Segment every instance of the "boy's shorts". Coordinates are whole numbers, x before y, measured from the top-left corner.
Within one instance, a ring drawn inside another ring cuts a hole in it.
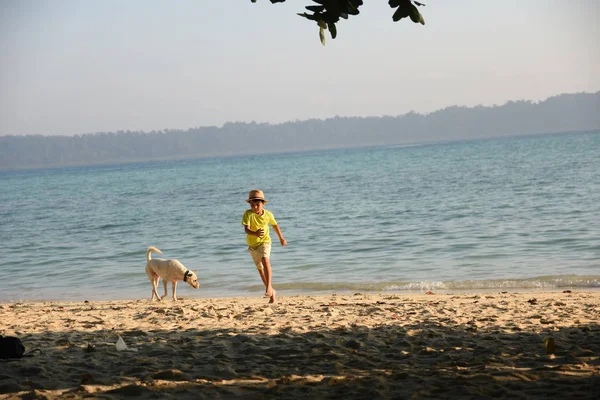
[[[271,248],[271,243],[265,243],[255,247],[251,246],[248,247],[248,250],[251,255],[258,271],[263,270],[264,267],[262,263],[262,258],[270,258]]]

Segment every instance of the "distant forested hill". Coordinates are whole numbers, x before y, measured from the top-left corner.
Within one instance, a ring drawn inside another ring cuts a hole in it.
[[[397,116],[371,117],[339,117],[323,120],[312,120],[289,122],[280,124],[228,123],[221,127],[202,127],[185,130],[172,130],[145,132],[122,131],[71,136],[45,136],[37,135],[0,137],[0,169],[23,168],[146,161],[152,160],[260,153],[265,151],[280,152],[349,147],[414,143],[544,133],[600,130],[600,92],[595,93],[562,94],[537,103],[526,101],[509,102],[501,106],[486,107],[480,106],[470,108],[453,106],[424,115],[412,112]]]

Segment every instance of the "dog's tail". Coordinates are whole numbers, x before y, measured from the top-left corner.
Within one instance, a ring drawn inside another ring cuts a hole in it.
[[[162,254],[162,252],[158,249],[152,246],[147,249],[147,256],[146,254],[147,261],[150,261],[151,259],[151,253],[154,252]]]

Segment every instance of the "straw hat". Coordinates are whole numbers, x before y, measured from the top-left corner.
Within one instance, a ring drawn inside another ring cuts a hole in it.
[[[253,200],[261,200],[265,202],[263,203],[267,203],[269,201],[264,198],[264,194],[262,190],[252,190],[249,192],[248,199],[245,201],[248,203]]]

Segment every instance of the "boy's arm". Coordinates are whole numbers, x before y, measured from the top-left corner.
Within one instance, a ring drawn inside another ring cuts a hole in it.
[[[260,238],[261,237],[264,235],[264,230],[261,228],[256,231],[253,231],[249,229],[249,226],[245,225],[244,224],[245,232],[248,235],[256,236]]]
[[[273,225],[274,230],[278,236],[280,240],[280,242],[282,246],[286,246],[287,244],[287,242],[283,236],[281,231],[279,225]]]

